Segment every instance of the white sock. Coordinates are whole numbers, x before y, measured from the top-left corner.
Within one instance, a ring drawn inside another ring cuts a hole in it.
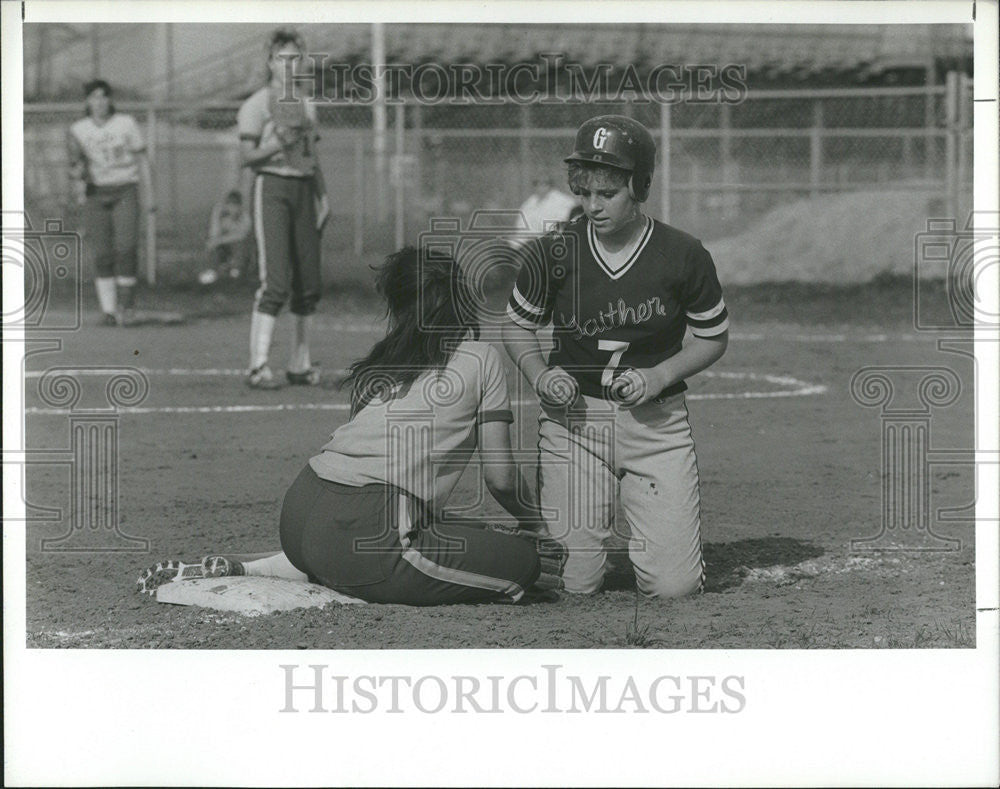
[[[289,364],[289,369],[293,372],[304,372],[309,370],[312,366],[308,338],[312,320],[312,316],[306,316],[293,314],[294,328],[291,358]]]
[[[117,299],[120,306],[126,310],[131,309],[134,305],[134,296],[137,279],[134,277],[126,277],[122,276],[115,278],[117,293]]]
[[[266,364],[268,359],[277,317],[254,310],[251,321],[250,342],[250,369],[254,370]]]
[[[99,277],[95,279],[95,288],[101,311],[106,314],[114,314],[117,309],[117,297],[116,282],[114,277]]]
[[[308,581],[308,576],[294,567],[282,551],[271,556],[242,563],[247,576],[259,576],[276,577],[299,581]]]

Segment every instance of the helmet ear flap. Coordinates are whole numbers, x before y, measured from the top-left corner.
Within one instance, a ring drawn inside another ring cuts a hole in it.
[[[628,190],[630,197],[637,202],[646,202],[650,191],[652,180],[651,175],[647,173],[643,173],[641,183],[636,183],[636,173],[634,172],[629,175],[628,186]]]

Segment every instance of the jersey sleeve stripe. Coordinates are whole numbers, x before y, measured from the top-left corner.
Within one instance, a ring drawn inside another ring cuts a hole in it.
[[[544,315],[544,309],[533,304],[526,299],[520,292],[516,285],[515,286],[512,293],[512,298],[525,312],[540,316]]]
[[[716,336],[723,333],[728,330],[729,326],[728,316],[726,316],[723,321],[709,326],[697,326],[693,324],[689,324],[693,335],[701,337],[709,337]]]
[[[536,331],[542,327],[543,322],[529,317],[524,317],[516,312],[513,305],[508,305],[507,310],[507,317],[517,325],[532,332]]]
[[[239,136],[239,140],[252,142],[256,144],[260,142],[261,136],[248,133],[241,133]]]
[[[514,312],[524,319],[537,324],[541,325],[548,322],[549,316],[545,311],[539,314],[534,312],[530,312],[521,306],[515,299],[511,298],[508,303],[508,310]]]
[[[508,409],[496,409],[478,412],[476,421],[478,425],[494,421],[500,421],[510,423],[514,422],[512,411]]]
[[[721,296],[719,302],[709,310],[699,313],[686,312],[686,317],[691,321],[706,321],[714,318],[726,310],[726,306]]]
[[[695,320],[688,317],[687,323],[693,330],[698,329],[710,329],[728,321],[728,311],[724,308],[721,312],[708,319]]]

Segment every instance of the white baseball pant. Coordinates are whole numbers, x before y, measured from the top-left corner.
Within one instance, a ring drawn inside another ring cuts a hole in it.
[[[628,528],[619,532],[628,538],[628,549],[640,593],[653,597],[678,597],[700,591],[704,575],[700,528],[700,502],[698,469],[684,395],[679,394],[626,409],[614,403],[582,395],[568,409],[543,406],[539,419],[539,499],[551,535],[567,548],[568,556],[563,575],[566,592],[587,594],[599,591],[606,570],[607,554],[604,543],[615,527],[616,503],[619,494]]]

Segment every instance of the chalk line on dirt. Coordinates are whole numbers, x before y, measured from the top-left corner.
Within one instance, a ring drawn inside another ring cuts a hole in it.
[[[793,387],[786,389],[755,391],[688,393],[687,400],[726,400],[800,397],[824,394],[828,388],[824,385],[807,382],[793,377],[749,372],[727,372],[703,371],[700,375],[705,377],[732,380],[762,381],[777,386]],[[119,408],[112,413],[119,414],[148,415],[153,414],[181,414],[256,413],[290,411],[350,411],[350,404],[346,402],[336,403],[325,402],[321,403],[287,403],[169,406],[139,406]],[[24,414],[43,415],[69,415],[77,412],[70,408],[36,407],[27,407]],[[511,405],[518,406],[533,405],[535,400],[514,400]],[[217,370],[201,371],[207,375],[222,374]],[[142,370],[147,375],[157,375],[157,370]],[[65,374],[74,375],[74,370],[60,370]],[[188,374],[195,375],[198,370],[188,370]],[[91,374],[82,370],[81,374]]]

